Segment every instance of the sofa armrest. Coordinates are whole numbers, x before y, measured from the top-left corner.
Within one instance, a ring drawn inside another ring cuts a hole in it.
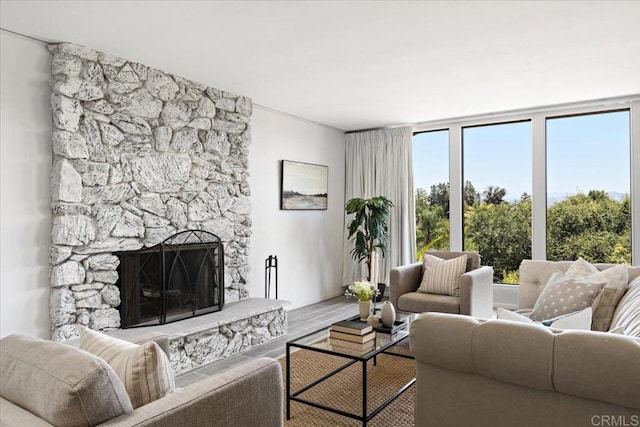
[[[185,425],[197,427],[216,425],[225,426],[274,427],[283,425],[282,413],[282,377],[281,366],[275,359],[260,358],[251,360],[236,367],[197,382],[144,406],[138,408],[131,413],[120,416],[101,425],[110,427],[131,426],[154,426]]]
[[[489,266],[483,266],[470,271],[460,276],[460,313],[484,319],[489,319],[493,317],[493,268]]]
[[[390,276],[390,291],[389,298],[391,303],[396,307],[398,307],[398,298],[402,295],[409,292],[415,292],[418,288],[421,282],[422,276],[422,263],[415,263],[396,267],[391,269]]]
[[[169,358],[170,354],[169,336],[163,333],[157,332],[150,332],[127,340],[136,344],[144,344],[152,341],[157,343],[158,345]]]

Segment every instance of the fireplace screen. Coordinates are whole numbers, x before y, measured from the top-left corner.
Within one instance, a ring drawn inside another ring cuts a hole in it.
[[[224,278],[223,247],[219,237],[211,233],[199,230],[190,230],[175,234],[156,246],[133,251],[114,253],[121,259],[118,271],[121,296],[120,314],[122,328],[163,324],[221,310],[224,304]]]

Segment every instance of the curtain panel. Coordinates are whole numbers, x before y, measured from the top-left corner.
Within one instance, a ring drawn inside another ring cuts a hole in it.
[[[346,134],[345,202],[355,197],[366,198],[384,196],[393,202],[388,225],[389,239],[386,256],[379,258],[378,270],[380,279],[385,283],[389,284],[389,272],[392,267],[415,262],[416,251],[415,242],[415,223],[412,162],[412,128],[404,127]],[[367,279],[366,263],[359,264],[352,259],[350,251],[353,247],[353,241],[349,241],[346,226],[353,216],[345,214],[344,246],[343,255],[343,285],[347,285],[353,281]]]

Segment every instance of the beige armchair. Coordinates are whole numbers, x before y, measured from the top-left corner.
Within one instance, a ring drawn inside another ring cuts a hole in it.
[[[429,254],[445,259],[451,259],[466,254],[467,258],[466,272],[460,277],[460,289],[459,296],[440,295],[417,292],[423,276],[423,263],[416,263],[393,268],[390,273],[390,301],[398,310],[418,313],[427,312],[438,312],[471,315],[475,317],[487,319],[493,317],[493,268],[488,266],[480,266],[480,257],[478,253],[470,252],[428,251]]]

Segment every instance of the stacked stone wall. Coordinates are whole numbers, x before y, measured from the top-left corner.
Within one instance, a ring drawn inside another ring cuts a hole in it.
[[[272,339],[285,335],[287,331],[287,313],[284,308],[278,309],[255,315],[210,329],[199,332],[186,334],[182,336],[170,339],[170,360],[172,368],[176,374],[184,373],[195,368],[249,349],[254,346],[264,343]]]
[[[130,61],[74,44],[63,43],[49,46],[53,55],[51,71],[53,126],[53,163],[51,179],[52,209],[52,243],[50,248],[51,282],[50,309],[52,339],[59,341],[77,337],[80,324],[98,330],[120,328],[118,274],[118,258],[112,253],[156,245],[177,232],[189,229],[202,229],[218,235],[225,244],[225,301],[229,302],[247,297],[249,239],[251,232],[248,168],[252,103],[249,98],[238,96]]]

